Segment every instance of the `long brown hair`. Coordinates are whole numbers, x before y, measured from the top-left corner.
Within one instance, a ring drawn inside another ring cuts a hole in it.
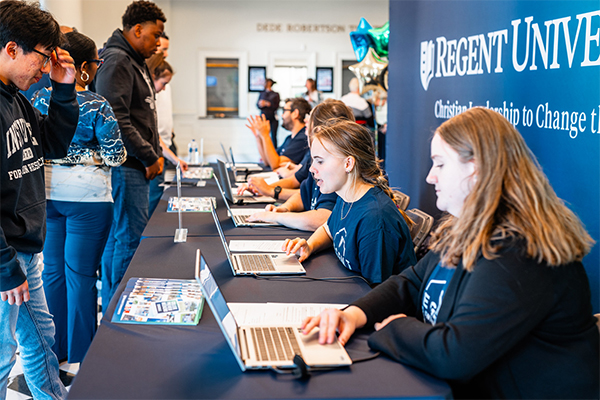
[[[368,129],[352,121],[339,119],[328,121],[317,129],[313,129],[309,139],[310,144],[315,140],[319,140],[323,145],[323,139],[334,147],[336,151],[344,157],[353,157],[355,160],[355,167],[352,172],[355,177],[380,188],[396,203],[396,198],[393,190],[389,187],[388,182],[380,166],[380,161],[376,156],[374,144],[370,133]],[[402,210],[398,209],[401,214],[410,228],[414,223]]]
[[[161,78],[167,70],[172,76],[174,73],[174,71],[170,64],[165,60],[165,55],[161,52],[157,52],[146,60],[147,65],[149,70],[152,75],[152,80],[157,80]]]
[[[442,262],[449,266],[456,266],[461,258],[466,270],[472,271],[480,251],[486,259],[495,259],[499,244],[493,240],[516,236],[525,240],[527,256],[551,266],[557,266],[580,260],[589,252],[594,243],[579,219],[557,196],[534,156],[517,130],[500,113],[481,107],[476,107],[458,115],[443,123],[436,132],[446,143],[458,153],[462,162],[474,161],[477,176],[471,192],[466,198],[459,217],[446,216],[433,234],[431,248],[440,253]]]

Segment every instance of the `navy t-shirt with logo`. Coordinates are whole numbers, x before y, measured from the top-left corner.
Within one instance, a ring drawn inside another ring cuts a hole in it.
[[[382,282],[393,274],[398,274],[406,268],[417,263],[409,228],[396,206],[389,196],[378,187],[373,187],[360,199],[353,203],[346,203],[340,196],[327,222],[336,255],[345,267],[362,275],[372,284]]]
[[[456,270],[456,268],[449,268],[445,267],[439,262],[435,269],[432,273],[428,281],[423,294],[422,305],[422,310],[424,321],[432,325],[436,324],[438,313],[443,301],[443,299],[450,281]]]

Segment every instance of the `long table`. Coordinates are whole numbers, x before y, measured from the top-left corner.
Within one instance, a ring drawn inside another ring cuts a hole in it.
[[[193,279],[196,248],[202,252],[228,302],[348,303],[369,291],[369,286],[352,272],[343,268],[331,250],[316,254],[303,263],[309,278],[335,278],[339,280],[311,280],[296,277],[263,279],[233,276],[210,214],[198,213],[188,219],[199,225],[185,243],[174,243],[171,235],[144,238],[141,243],[113,299],[105,313],[99,329],[84,361],[70,389],[69,399],[143,398],[148,399],[194,398],[212,399],[379,398],[452,398],[448,384],[425,373],[392,361],[383,356],[334,371],[314,372],[309,380],[294,380],[290,375],[279,375],[270,371],[241,372],[209,308],[206,304],[198,326],[155,326],[112,323],[111,318],[118,299],[130,277]],[[286,236],[293,237],[303,232],[263,228],[235,228],[226,225],[228,220],[225,207],[217,206],[227,239],[281,239]],[[346,346],[353,360],[372,354],[367,345],[368,331],[359,331]],[[148,225],[147,232],[158,232],[167,226],[163,210],[157,211]],[[195,194],[205,196],[215,193],[209,188],[196,188]],[[164,225],[160,228],[149,226],[159,222]],[[177,222],[168,227],[174,232]]]

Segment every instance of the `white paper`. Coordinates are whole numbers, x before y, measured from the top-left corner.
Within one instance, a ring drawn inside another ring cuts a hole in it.
[[[280,180],[280,179],[279,175],[275,172],[265,172],[261,173],[258,173],[249,175],[248,178],[258,177],[263,178],[268,185],[270,185]]]
[[[261,167],[256,163],[238,163],[236,162],[235,166],[237,170],[242,170],[257,171],[261,171],[264,169]],[[230,168],[232,167],[231,163],[226,163],[227,167]]]
[[[330,308],[336,308],[340,309],[346,306],[345,304],[307,303],[227,303],[239,325],[286,325],[299,326],[306,317],[319,315],[323,310]]]
[[[231,209],[231,214],[228,210],[228,216],[235,215],[251,215],[258,212],[263,212],[266,210],[263,208],[233,208],[235,209]]]
[[[230,251],[235,252],[254,252],[283,253],[282,248],[284,240],[231,240],[229,243],[229,247]]]

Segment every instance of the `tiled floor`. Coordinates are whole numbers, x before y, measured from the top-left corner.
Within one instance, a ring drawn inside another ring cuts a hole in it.
[[[17,361],[9,376],[7,395],[6,400],[19,400],[32,399],[32,398],[24,378],[22,370],[20,357],[17,355]],[[68,389],[79,368],[79,364],[69,364],[65,362],[60,367],[60,378],[63,383]]]
[[[17,353],[17,359],[15,365],[9,375],[7,394],[6,400],[19,400],[32,399],[31,394],[27,386],[22,369],[20,356]],[[79,369],[79,363],[71,364],[64,362],[60,365],[60,376],[61,380],[68,390],[72,381]],[[102,304],[100,295],[98,297],[98,324],[102,318],[101,304]],[[97,284],[98,294],[101,293],[101,283],[99,280]]]

